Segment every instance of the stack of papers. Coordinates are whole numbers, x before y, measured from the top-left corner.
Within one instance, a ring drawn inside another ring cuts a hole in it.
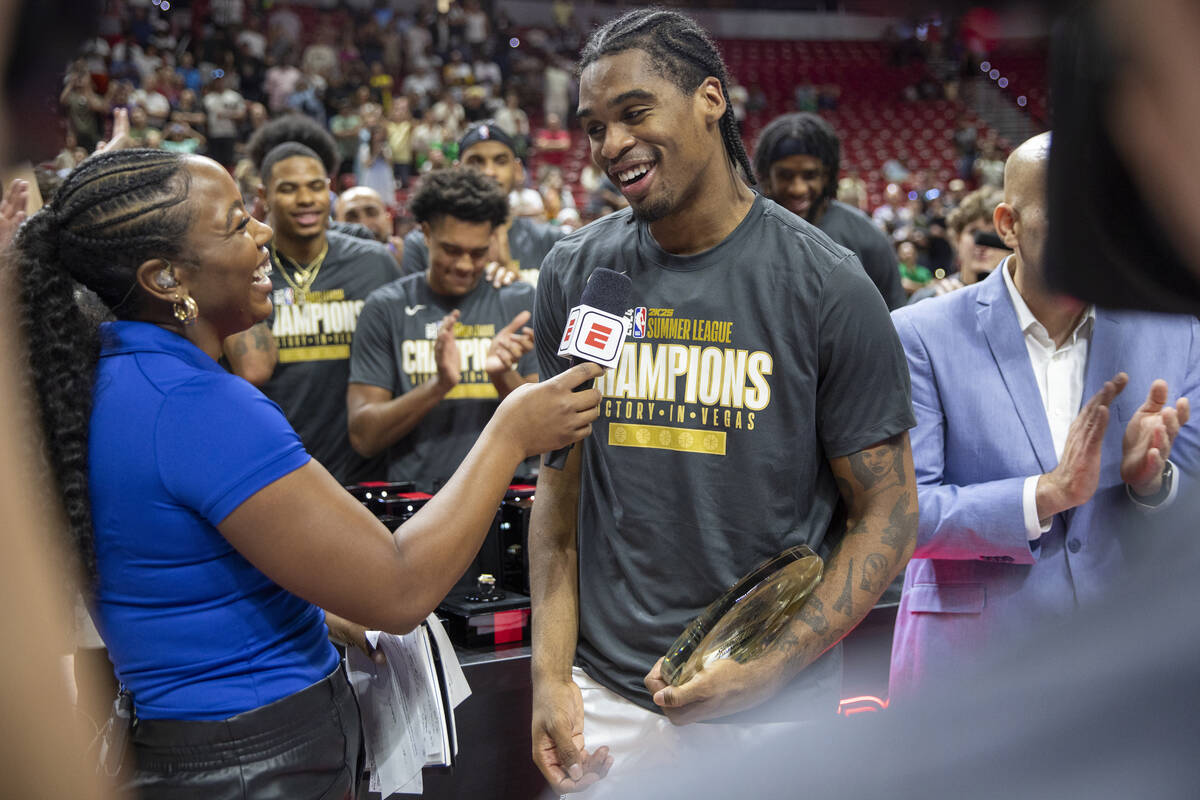
[[[370,773],[370,789],[386,798],[394,794],[420,794],[423,789],[421,771],[424,766],[452,766],[458,749],[453,710],[470,695],[470,689],[441,623],[432,614],[411,633],[400,636],[376,631],[367,632],[368,641],[386,657],[386,664],[377,664],[356,648],[347,648],[347,668],[361,711],[366,754],[366,768]]]

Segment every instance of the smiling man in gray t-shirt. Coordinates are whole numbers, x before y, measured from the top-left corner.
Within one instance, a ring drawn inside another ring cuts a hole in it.
[[[598,266],[623,271],[632,279],[633,330],[616,367],[599,383],[605,398],[591,436],[557,470],[548,462],[540,474],[530,531],[530,567],[533,602],[533,751],[536,764],[559,793],[587,789],[608,773],[661,768],[698,737],[679,732],[681,724],[718,721],[731,724],[701,726],[700,739],[714,734],[732,746],[759,720],[791,721],[837,710],[840,655],[829,650],[860,621],[910,556],[916,533],[916,488],[906,430],[913,425],[906,363],[885,305],[854,255],[746,185],[752,173],[725,95],[726,72],[712,41],[692,20],[676,12],[647,9],[630,12],[595,31],[582,54],[578,117],[590,141],[592,158],[630,200],[630,210],[611,215],[561,240],[543,262],[534,319],[540,372],[548,376],[566,368],[554,353],[569,309],[578,303],[586,279]],[[751,658],[713,660],[680,687],[665,684],[658,661],[687,622],[758,562],[803,542],[827,555],[824,580],[779,636]]]

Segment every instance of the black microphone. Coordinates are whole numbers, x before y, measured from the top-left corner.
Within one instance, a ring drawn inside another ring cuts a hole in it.
[[[570,312],[557,353],[567,357],[572,366],[581,362],[593,362],[607,369],[616,365],[627,333],[625,314],[630,307],[632,286],[629,276],[606,268],[597,268],[590,276],[577,306]],[[563,469],[570,446],[549,453],[544,460],[545,465],[558,469]],[[589,384],[585,381],[575,391],[586,389]]]

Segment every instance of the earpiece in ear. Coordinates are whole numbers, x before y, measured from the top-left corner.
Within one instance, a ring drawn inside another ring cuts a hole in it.
[[[163,289],[168,289],[177,286],[178,282],[167,268],[156,273],[155,280],[156,285]]]

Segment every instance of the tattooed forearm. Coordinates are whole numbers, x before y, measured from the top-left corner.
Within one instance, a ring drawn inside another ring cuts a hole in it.
[[[913,540],[917,528],[918,514],[908,492],[904,492],[898,498],[889,515],[887,524],[882,533],[880,541],[895,550],[898,554],[903,552]]]
[[[816,596],[810,596],[799,612],[799,617],[815,634],[824,635],[829,629],[829,623],[824,614],[823,603]]]
[[[854,559],[850,558],[848,562],[848,566],[846,570],[846,579],[842,592],[832,609],[846,616],[852,616],[853,612],[852,593],[852,581],[854,569]]]
[[[888,559],[880,553],[871,553],[864,558],[862,577],[859,585],[860,589],[875,595],[881,594],[888,582],[889,576],[888,570],[889,564]]]

